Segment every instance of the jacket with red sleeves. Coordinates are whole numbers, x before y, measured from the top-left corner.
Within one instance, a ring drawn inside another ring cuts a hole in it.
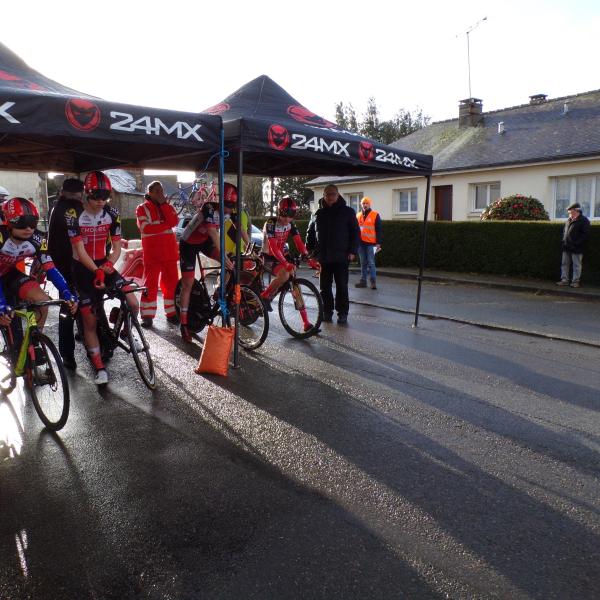
[[[173,228],[178,224],[178,217],[173,207],[166,203],[159,205],[146,198],[145,202],[139,205],[136,210],[137,225],[140,230],[145,261],[172,261],[178,259],[178,246]]]

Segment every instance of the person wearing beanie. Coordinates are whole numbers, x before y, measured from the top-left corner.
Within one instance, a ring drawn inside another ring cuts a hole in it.
[[[571,287],[577,288],[580,287],[580,280],[582,268],[582,260],[584,248],[590,231],[590,222],[582,213],[581,205],[576,202],[567,207],[569,217],[563,229],[562,246],[561,279],[556,284],[560,286],[569,286],[569,276],[572,269],[572,274],[570,282]]]
[[[71,289],[74,284],[72,271],[73,259],[72,246],[68,235],[65,215],[69,211],[74,211],[82,207],[84,186],[83,182],[76,178],[66,178],[63,183],[58,198],[50,214],[48,230],[48,251],[55,265],[62,274]],[[76,370],[74,328],[74,320],[66,308],[61,310],[61,317],[58,325],[59,349],[65,368]]]
[[[357,218],[360,229],[360,243],[358,249],[358,253],[361,266],[361,277],[359,282],[354,285],[358,288],[367,287],[367,278],[370,278],[370,285],[371,289],[377,289],[376,282],[376,276],[375,255],[381,248],[381,234],[382,228],[380,214],[371,208],[371,200],[368,196],[361,199],[361,206],[362,210],[357,214]]]

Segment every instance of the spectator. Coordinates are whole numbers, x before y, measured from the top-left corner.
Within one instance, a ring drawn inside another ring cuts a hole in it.
[[[375,253],[381,249],[381,218],[378,212],[371,209],[371,199],[365,196],[361,201],[362,211],[357,214],[357,218],[360,229],[360,235],[361,237],[358,251],[361,267],[361,277],[359,282],[355,284],[355,287],[362,288],[367,287],[367,278],[370,274],[370,283],[371,289],[377,289],[376,284],[376,276]]]
[[[55,265],[63,275],[69,287],[73,289],[74,283],[72,271],[73,258],[72,247],[68,234],[65,215],[69,211],[74,212],[81,208],[84,187],[83,182],[75,178],[68,178],[64,180],[56,202],[50,215],[48,230],[48,251]],[[76,369],[74,330],[74,321],[69,312],[66,308],[61,308],[61,317],[58,324],[59,346],[59,351],[62,357],[64,366],[69,369]]]
[[[332,322],[334,307],[338,315],[337,324],[346,324],[349,310],[348,284],[349,272],[349,262],[354,259],[357,252],[360,238],[360,231],[354,210],[348,206],[335,185],[328,185],[324,191],[324,196],[319,202],[319,208],[314,214],[307,231],[307,251],[321,263],[320,288],[324,306],[324,322]],[[333,280],[336,286],[335,305],[332,289]]]
[[[562,250],[561,279],[556,284],[560,286],[565,286],[569,285],[569,275],[572,266],[571,287],[575,288],[580,287],[580,280],[582,268],[582,260],[584,248],[590,231],[590,222],[582,213],[581,205],[577,202],[570,205],[567,209],[569,217],[563,229]]]
[[[174,324],[179,322],[176,314],[174,299],[178,278],[177,264],[179,257],[178,246],[173,228],[178,222],[178,217],[175,210],[167,201],[161,181],[153,181],[148,186],[144,203],[137,206],[136,213],[137,224],[141,234],[144,265],[144,286],[148,289],[142,294],[140,306],[141,322],[142,327],[151,328],[156,312],[159,280],[167,322]]]

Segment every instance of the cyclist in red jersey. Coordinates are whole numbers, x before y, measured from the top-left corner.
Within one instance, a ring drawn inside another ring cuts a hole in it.
[[[121,250],[121,233],[119,211],[107,204],[112,190],[109,178],[100,171],[93,171],[87,175],[84,184],[84,201],[81,207],[69,209],[65,214],[68,235],[73,249],[73,278],[80,296],[80,310],[83,322],[85,343],[90,361],[96,370],[95,383],[101,385],[108,383],[108,374],[101,356],[99,339],[97,333],[97,321],[93,308],[106,284],[112,286],[124,280],[114,267],[114,263],[118,260]],[[127,294],[127,302],[136,316],[139,308],[138,301],[134,294]],[[111,254],[107,257],[107,246],[110,237]],[[122,335],[126,336],[127,332],[123,331]]]
[[[12,309],[8,302],[14,302],[18,299],[33,302],[42,302],[50,299],[36,280],[16,268],[16,264],[25,258],[36,256],[51,282],[58,290],[61,298],[69,302],[72,315],[77,311],[77,298],[70,290],[63,276],[55,266],[47,252],[47,240],[36,228],[40,216],[35,204],[23,198],[16,197],[4,202],[1,207],[5,222],[0,228],[0,326],[9,326],[12,320]],[[37,322],[42,329],[47,315],[47,307],[40,307]]]
[[[219,208],[217,203],[206,202],[198,211],[184,230],[179,244],[180,264],[182,279],[182,284],[180,300],[180,317],[182,338],[187,342],[192,342],[192,335],[188,328],[188,310],[195,274],[197,253],[201,252],[214,260],[220,260],[219,218]],[[224,203],[231,202],[237,200],[237,190],[235,186],[229,183],[224,183]],[[233,266],[230,260],[225,258],[226,265],[230,270]]]
[[[310,266],[314,268],[317,263],[308,258],[308,252],[293,221],[297,211],[297,205],[290,197],[283,197],[278,204],[278,217],[267,220],[263,229],[264,237],[262,249],[265,261],[265,266],[270,269],[275,276],[268,287],[262,292],[261,296],[269,311],[272,310],[271,301],[277,293],[282,285],[286,283],[296,268],[294,264],[288,261],[284,253],[285,245],[290,234],[298,251],[304,259],[308,259]],[[306,310],[302,308],[300,312],[304,325],[305,332],[313,327],[307,318]]]

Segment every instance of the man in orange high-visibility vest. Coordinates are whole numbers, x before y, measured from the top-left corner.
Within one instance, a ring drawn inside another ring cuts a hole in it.
[[[148,288],[141,296],[140,309],[141,325],[146,328],[151,327],[156,313],[159,282],[163,297],[164,308],[168,323],[177,324],[178,320],[175,309],[174,298],[178,277],[178,261],[179,255],[178,246],[173,228],[178,224],[178,217],[176,211],[167,201],[162,185],[159,181],[153,181],[148,187],[144,202],[137,206],[136,213],[137,224],[141,234],[144,266],[144,286]]]
[[[376,276],[375,255],[381,248],[381,218],[378,212],[371,209],[371,199],[365,196],[361,201],[362,210],[357,214],[357,218],[360,229],[360,242],[358,251],[361,267],[361,278],[359,282],[355,284],[355,287],[362,288],[367,287],[367,279],[369,276],[371,289],[377,289],[376,284]]]

